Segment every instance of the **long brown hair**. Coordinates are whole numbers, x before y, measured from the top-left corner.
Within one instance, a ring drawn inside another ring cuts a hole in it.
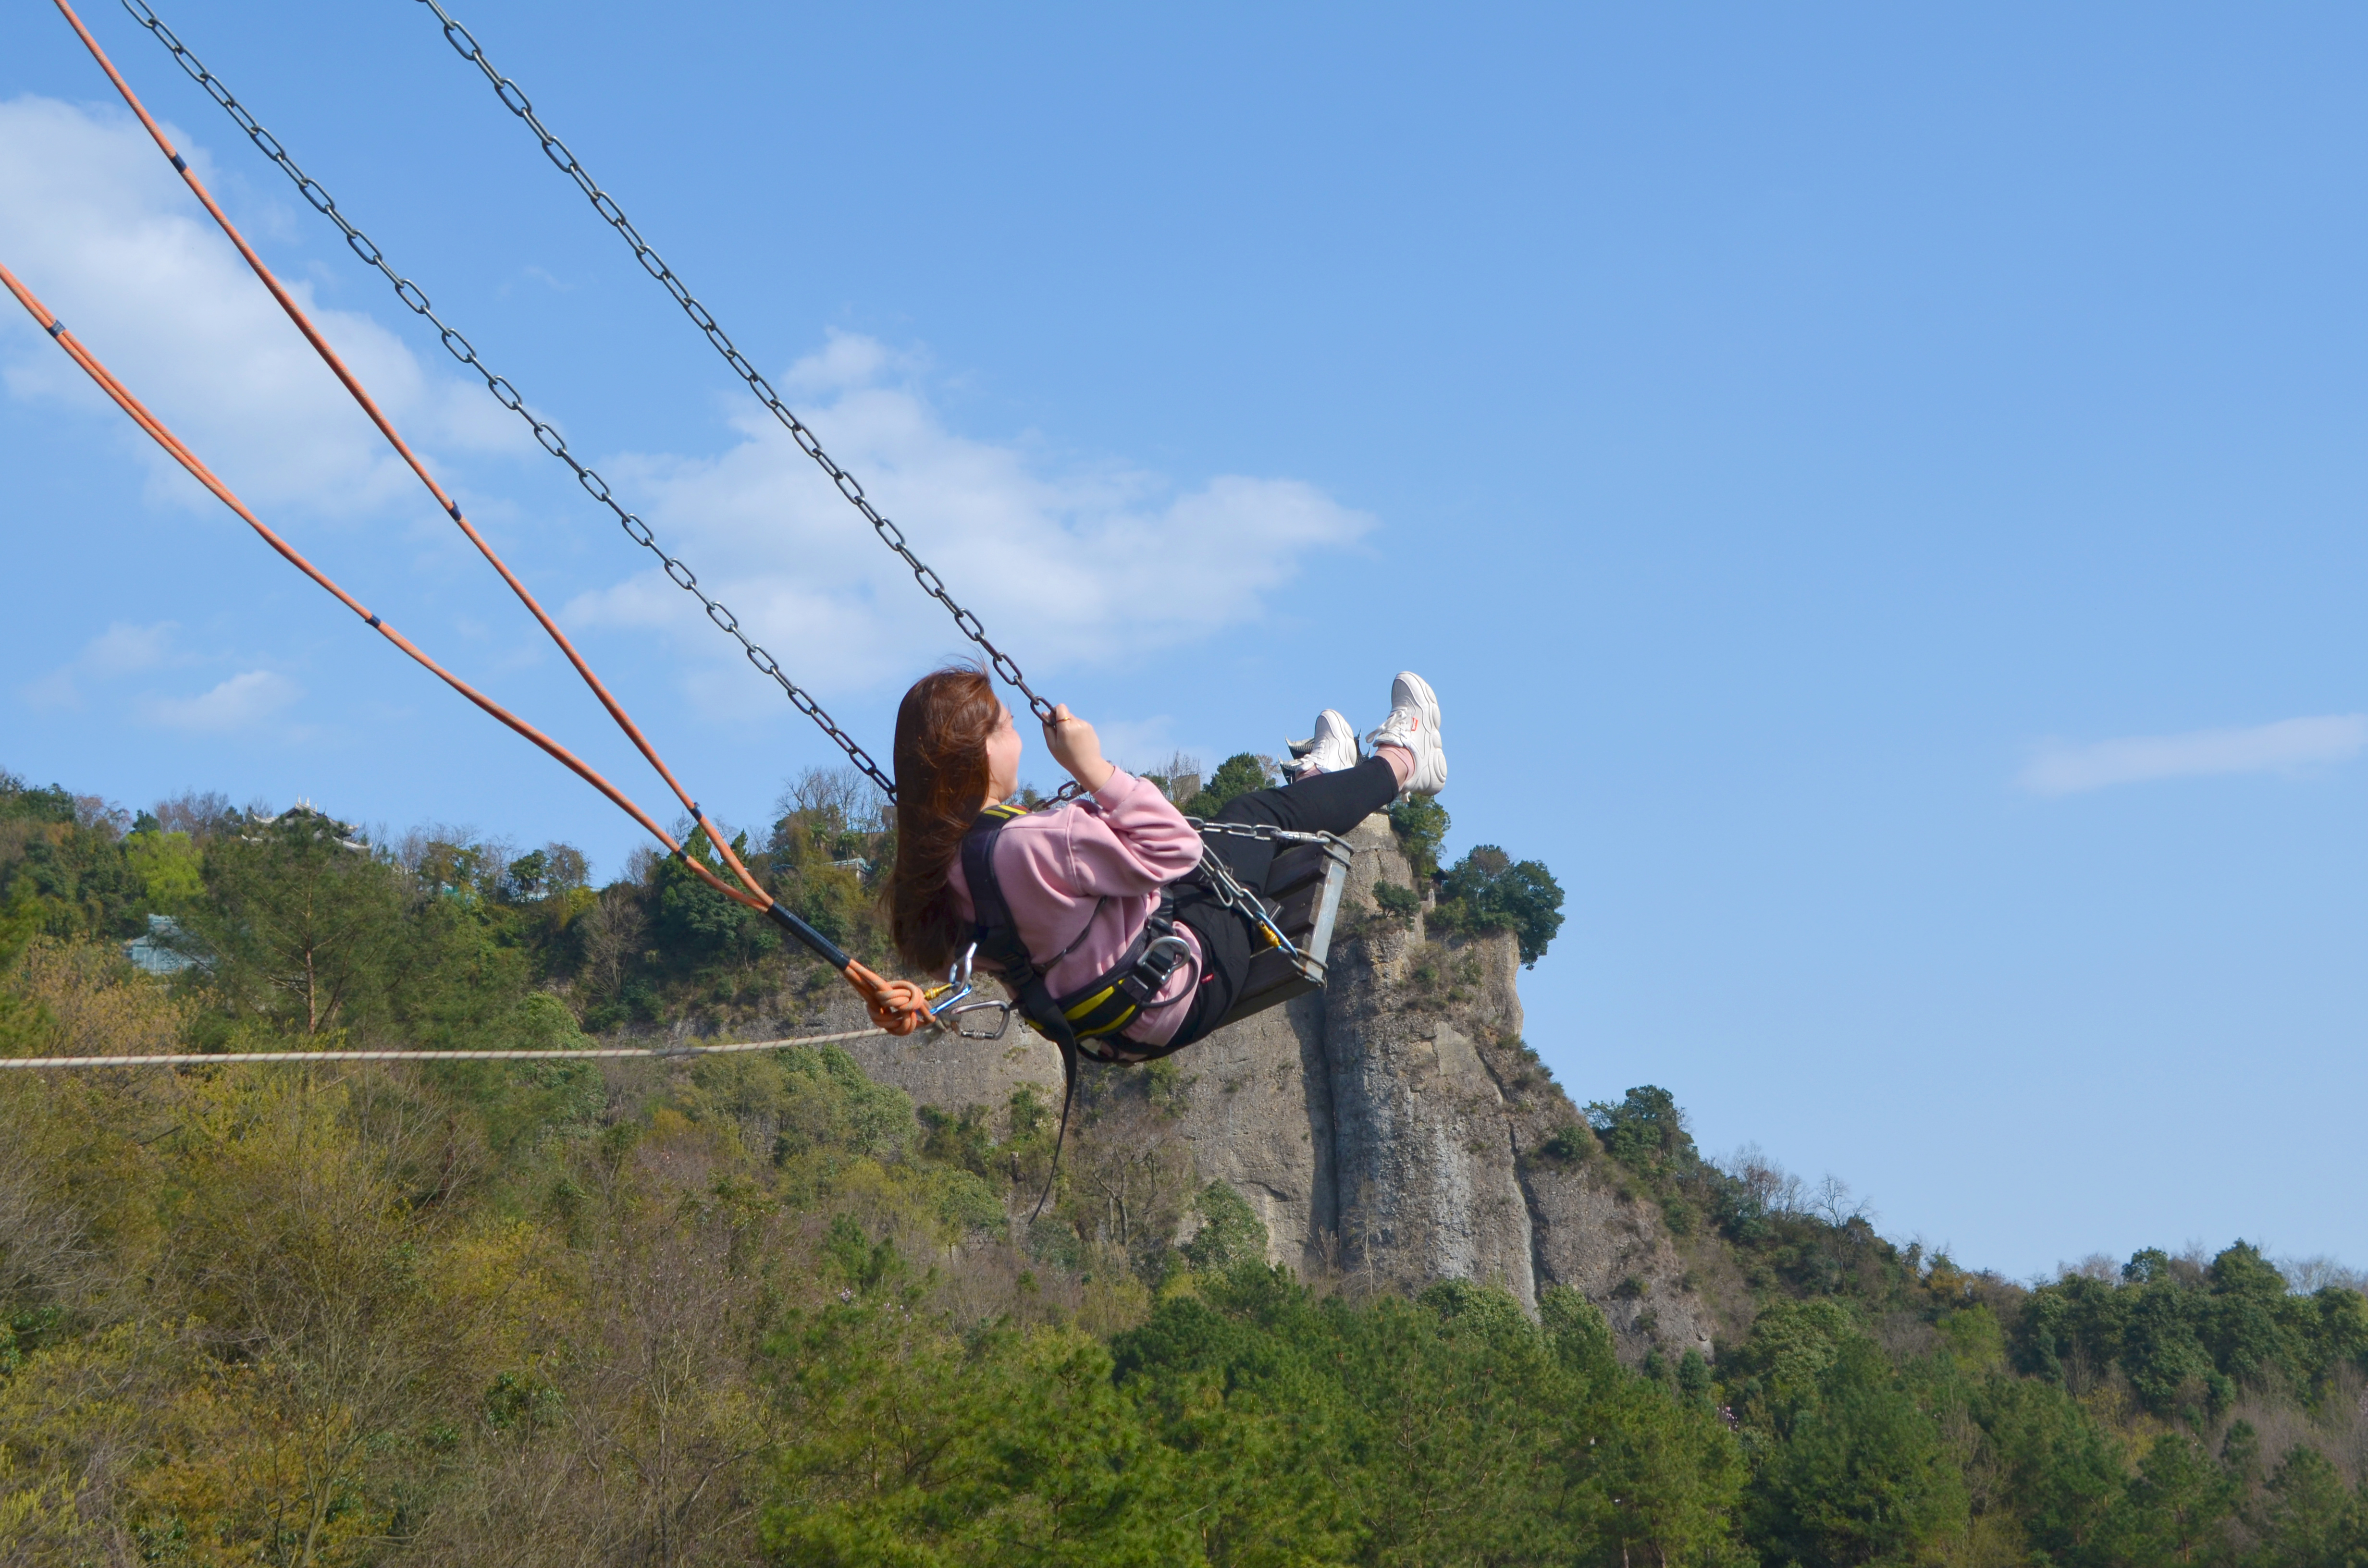
[[[960,949],[967,929],[954,909],[946,878],[991,786],[987,744],[1001,721],[1001,706],[984,668],[959,663],[935,671],[913,684],[900,704],[894,731],[894,767],[897,788],[897,848],[889,897],[892,933],[897,949],[908,963],[925,972],[943,972]]]

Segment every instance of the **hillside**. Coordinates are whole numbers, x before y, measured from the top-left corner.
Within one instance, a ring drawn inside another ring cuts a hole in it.
[[[1051,1054],[1016,1036],[983,1051],[923,1040],[655,1061],[0,1073],[0,1557],[11,1562],[1556,1563],[2368,1564],[2368,1301],[2351,1278],[2289,1278],[2241,1242],[2208,1257],[2155,1251],[2029,1287],[1885,1241],[1836,1186],[1813,1193],[1761,1161],[1702,1159],[1670,1094],[1646,1085],[1575,1104],[1522,1041],[1517,969],[1550,928],[1489,914],[1510,858],[1435,866],[1439,822],[1364,825],[1332,987],[1148,1069],[1093,1074],[1052,1205],[1026,1221],[1051,1166]],[[0,777],[0,1054],[524,1045],[814,1032],[847,1018],[844,988],[670,863],[648,856],[596,889],[580,854],[419,833],[377,846],[309,807],[268,817],[192,796],[139,813]],[[740,846],[785,900],[853,949],[884,959],[871,900],[892,848],[847,781],[810,774]]]

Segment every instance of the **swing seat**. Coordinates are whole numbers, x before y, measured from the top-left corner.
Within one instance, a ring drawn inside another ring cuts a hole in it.
[[[1269,945],[1255,955],[1241,993],[1218,1027],[1223,1028],[1325,985],[1328,951],[1352,854],[1345,843],[1329,834],[1282,834],[1288,846],[1279,850],[1267,880],[1271,895],[1265,901],[1274,919],[1297,951],[1296,955]]]

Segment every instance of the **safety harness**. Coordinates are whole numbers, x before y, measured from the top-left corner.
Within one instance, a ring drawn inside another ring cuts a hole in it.
[[[1028,813],[1021,806],[994,805],[983,811],[964,837],[960,854],[974,912],[973,939],[977,956],[991,964],[1012,991],[1023,1018],[1059,1048],[1064,1068],[1064,1096],[1054,1153],[1055,1171],[1073,1101],[1080,1056],[1105,1063],[1138,1062],[1168,1054],[1181,1046],[1130,1042],[1137,1047],[1121,1057],[1105,1044],[1152,1004],[1192,949],[1176,931],[1173,892],[1163,888],[1160,900],[1117,963],[1084,985],[1056,998],[1050,990],[1045,974],[1086,938],[1107,900],[1099,901],[1075,942],[1042,961],[1031,955],[1019,933],[994,865],[994,849],[1004,827]]]

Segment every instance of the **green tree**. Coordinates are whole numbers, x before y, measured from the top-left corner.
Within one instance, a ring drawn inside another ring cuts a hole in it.
[[[1244,794],[1272,787],[1275,781],[1270,760],[1258,755],[1245,753],[1227,757],[1206,780],[1198,793],[1181,806],[1187,814],[1205,819],[1213,818],[1224,807]]]
[[[882,822],[874,785],[852,769],[809,769],[785,790],[761,867],[768,887],[788,907],[829,937],[860,956],[879,959],[889,953],[889,944],[875,898],[893,863],[893,843]]]
[[[1671,1091],[1653,1085],[1629,1088],[1621,1103],[1590,1102],[1585,1112],[1607,1153],[1630,1168],[1647,1175],[1691,1169],[1698,1161],[1696,1147]]]
[[[2346,1487],[2331,1461],[2315,1449],[2299,1445],[2289,1450],[2267,1485],[2266,1505],[2257,1528],[2257,1543],[2248,1557],[2248,1568],[2368,1568],[2368,1485],[2357,1492]]]
[[[354,1021],[383,1016],[391,1003],[389,983],[406,957],[404,942],[407,895],[400,869],[384,858],[351,845],[342,825],[311,812],[294,811],[245,835],[219,838],[207,849],[206,874],[211,898],[190,921],[202,946],[217,957],[216,991],[234,1012],[258,1017],[311,1037]]]
[[[1439,872],[1439,852],[1452,823],[1449,812],[1434,797],[1408,794],[1393,802],[1386,812],[1393,832],[1408,860],[1417,887],[1434,878]]]
[[[1621,1563],[1723,1564],[1743,1561],[1731,1525],[1744,1474],[1740,1447],[1716,1414],[1621,1367],[1603,1314],[1571,1290],[1549,1290],[1534,1323],[1502,1291],[1454,1280],[1431,1287],[1417,1301],[1317,1300],[1280,1271],[1251,1264],[1198,1278],[1193,1294],[1172,1296],[1115,1345],[1119,1380],[1184,1464],[1184,1490],[1203,1511],[1202,1547],[1212,1563]]]
[[[1547,869],[1537,861],[1516,861],[1496,846],[1479,846],[1462,858],[1446,873],[1440,886],[1440,898],[1428,921],[1432,929],[1476,934],[1508,931],[1516,936],[1523,964],[1533,967],[1562,926],[1564,893]]]
[[[1767,1455],[1754,1482],[1748,1532],[1753,1544],[1770,1561],[1818,1564],[1850,1564],[1908,1560],[1964,1528],[1969,1507],[1963,1475],[1931,1415],[1922,1409],[1876,1347],[1860,1335],[1843,1339],[1818,1381],[1815,1400],[1796,1408],[1783,1439]]]
[[[780,941],[770,925],[757,913],[713,890],[676,857],[660,861],[656,869],[656,933],[662,949],[678,968],[687,970],[715,963],[743,962],[778,949]],[[685,852],[730,884],[733,880],[712,850],[702,829],[694,829],[685,841]],[[746,851],[745,834],[734,846],[735,852]]]
[[[2117,1568],[2165,1568],[2169,1565],[2216,1561],[2226,1543],[2228,1525],[2236,1513],[2240,1493],[2236,1482],[2189,1434],[2175,1432],[2157,1437],[2148,1448],[2124,1494],[2109,1513],[2099,1534],[2095,1556]]]
[[[2114,1439],[2059,1385],[2033,1380],[1993,1375],[1974,1390],[1970,1411],[1982,1436],[1974,1472],[1980,1509],[2013,1520],[2015,1535],[2031,1550],[2059,1564],[2082,1562],[2125,1483],[2125,1471]]]
[[[1376,881],[1372,890],[1375,904],[1385,915],[1402,924],[1410,925],[1423,908],[1422,897],[1416,890],[1385,881]]]
[[[2215,1256],[2205,1272],[2211,1301],[2204,1330],[2205,1342],[2217,1371],[2236,1382],[2258,1384],[2273,1372],[2294,1379],[2307,1376],[2304,1334],[2306,1319],[2289,1311],[2290,1297],[2283,1276],[2252,1246],[2240,1240]]]
[[[2157,1249],[2143,1249],[2123,1267],[2120,1283],[2070,1277],[2033,1291],[2014,1333],[2017,1367],[2053,1379],[2065,1379],[2075,1369],[2118,1368],[2148,1412],[2202,1427],[2227,1408],[2241,1388],[2290,1389],[2314,1396],[2346,1366],[2368,1370],[2368,1302],[2358,1292],[2331,1287],[2305,1297],[2289,1293],[2283,1277],[2253,1247],[2240,1240],[2199,1271]]]
[[[794,1320],[770,1345],[795,1426],[774,1460],[775,1495],[764,1510],[763,1535],[775,1562],[801,1565],[896,1564],[903,1568],[997,1568],[1010,1562],[1129,1568],[1184,1561],[1192,1544],[1171,1460],[1111,1381],[1109,1352],[1077,1330],[990,1330],[968,1339],[914,1319],[917,1300],[873,1295]]]
[[[1217,1181],[1209,1183],[1194,1197],[1192,1207],[1201,1222],[1192,1238],[1178,1248],[1190,1267],[1198,1272],[1221,1272],[1242,1261],[1264,1261],[1269,1233],[1245,1199],[1231,1185]]]
[[[203,852],[188,832],[148,831],[131,834],[122,843],[127,864],[139,881],[145,903],[157,912],[177,913],[194,906],[204,897]]]
[[[1600,1310],[1566,1286],[1543,1291],[1538,1303],[1548,1346],[1573,1393],[1566,1449],[1576,1494],[1582,1498],[1601,1541],[1600,1561],[1706,1564],[1748,1563],[1748,1552],[1735,1537],[1736,1517],[1748,1474],[1741,1445],[1713,1408],[1702,1401],[1674,1397],[1660,1382],[1627,1374],[1617,1359],[1611,1331]]]
[[[28,936],[38,931],[63,938],[97,934],[132,935],[144,904],[140,880],[126,860],[120,845],[122,819],[94,798],[75,798],[60,787],[33,789],[13,775],[0,771],[0,910],[6,910],[6,927]]]
[[[2358,1290],[2329,1285],[2305,1297],[2291,1299],[2281,1304],[2301,1340],[2314,1397],[2324,1393],[2336,1374],[2346,1369],[2368,1375],[2368,1296]]]

